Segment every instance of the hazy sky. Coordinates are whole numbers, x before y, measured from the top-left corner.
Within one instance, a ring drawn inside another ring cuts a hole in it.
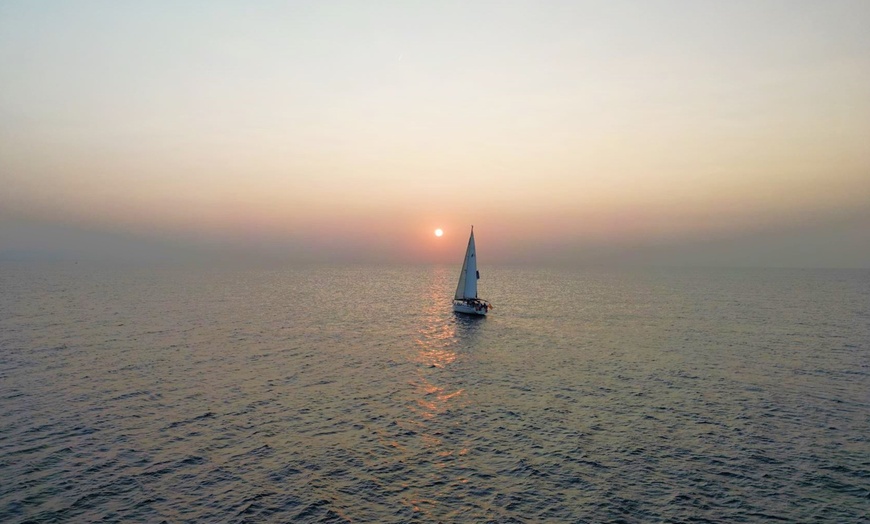
[[[619,261],[627,263],[870,267],[870,1],[718,1],[566,2],[450,1],[247,2],[7,1],[0,2],[0,256],[61,255],[92,257],[197,251],[309,260],[389,260],[460,263],[469,228],[474,223],[482,263]]]

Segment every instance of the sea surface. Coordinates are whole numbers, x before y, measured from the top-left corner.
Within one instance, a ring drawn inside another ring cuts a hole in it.
[[[870,523],[870,271],[745,269],[555,270],[481,267],[480,294],[496,306],[488,319],[457,316],[450,309],[459,267],[290,267],[275,269],[106,268],[86,264],[24,265],[0,265],[0,522],[529,522],[813,522]]]

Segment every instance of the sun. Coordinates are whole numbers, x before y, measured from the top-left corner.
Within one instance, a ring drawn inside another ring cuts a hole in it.
[[[435,236],[437,237],[441,237],[443,234],[443,230],[439,228],[434,231]]]

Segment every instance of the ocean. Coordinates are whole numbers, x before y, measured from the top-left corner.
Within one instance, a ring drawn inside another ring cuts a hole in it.
[[[496,306],[488,318],[457,317],[450,306],[460,267],[303,266],[272,269],[113,268],[82,264],[25,265],[0,264],[0,522],[46,522],[504,522],[654,523],[659,522],[870,522],[870,271],[757,269],[539,269],[481,266],[480,294]]]

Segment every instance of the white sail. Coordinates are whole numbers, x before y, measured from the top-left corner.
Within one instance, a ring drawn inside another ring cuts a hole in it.
[[[455,299],[466,299],[477,298],[477,281],[478,277],[475,245],[474,241],[473,228],[472,228],[458,284],[455,295]]]
[[[467,255],[465,259],[464,259],[457,288],[455,294],[455,299],[458,300],[464,299],[465,285],[466,281],[467,261]]]

